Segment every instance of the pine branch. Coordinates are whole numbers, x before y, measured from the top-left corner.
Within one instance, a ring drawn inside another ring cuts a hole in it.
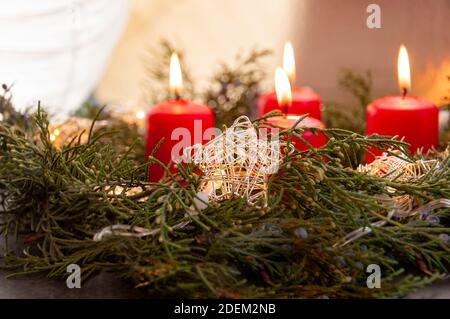
[[[26,129],[30,127],[31,121],[29,116],[29,112],[22,113],[14,109],[11,101],[12,97],[11,92],[11,87],[9,87],[5,84],[2,84],[1,88],[2,92],[0,99],[0,122],[2,122],[9,125],[22,127]]]
[[[338,77],[338,83],[341,89],[351,94],[358,102],[356,105],[344,105],[334,102],[329,102],[325,103],[324,114],[324,120],[327,127],[330,127],[346,129],[363,135],[365,131],[365,114],[367,105],[371,102],[371,97],[372,83],[371,74],[368,70],[364,75],[354,73],[351,69],[342,69]]]
[[[183,51],[167,40],[162,39],[160,42],[158,48],[150,50],[148,52],[144,58],[144,65],[146,69],[147,77],[143,84],[143,87],[148,103],[152,105],[165,100],[173,99],[170,93],[169,84],[169,70],[171,54],[175,52],[178,54],[181,66],[183,81],[183,98],[194,100],[198,97],[195,88],[188,66],[188,64],[184,57]]]
[[[263,63],[264,58],[272,53],[268,50],[258,50],[254,49],[245,55],[238,54],[234,65],[222,63],[218,71],[211,77],[211,85],[203,94],[203,98],[206,104],[210,106],[214,111],[216,122],[216,127],[221,127],[224,125],[230,126],[238,116],[245,115],[252,117],[257,107],[256,100],[261,91],[261,84],[266,76]]]

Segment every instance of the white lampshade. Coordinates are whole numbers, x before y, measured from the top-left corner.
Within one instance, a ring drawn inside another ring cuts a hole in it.
[[[0,0],[0,82],[12,87],[13,101],[17,109],[22,109],[37,105],[38,99],[51,115],[58,117],[64,117],[76,110],[95,88],[107,65],[108,59],[125,25],[128,15],[129,7],[128,0],[20,0],[8,1]]]

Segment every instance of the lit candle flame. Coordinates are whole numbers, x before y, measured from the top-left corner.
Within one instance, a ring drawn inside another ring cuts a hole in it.
[[[283,68],[287,74],[291,85],[291,87],[293,87],[295,83],[296,71],[294,52],[291,42],[286,42],[284,47],[283,62]]]
[[[171,94],[178,98],[181,95],[183,86],[182,79],[182,75],[180,63],[178,56],[176,53],[172,53],[170,63],[170,75],[169,79],[170,87]]]
[[[404,96],[411,88],[411,80],[410,67],[409,62],[408,53],[405,46],[401,45],[398,56],[398,76],[399,86],[402,93]]]
[[[277,68],[275,74],[275,86],[276,94],[278,102],[279,105],[284,108],[284,113],[286,114],[292,102],[292,97],[291,88],[290,84],[289,79],[286,73],[282,68],[278,67]]]

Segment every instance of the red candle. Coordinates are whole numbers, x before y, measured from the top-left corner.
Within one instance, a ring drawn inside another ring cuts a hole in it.
[[[266,122],[283,130],[292,128],[295,126],[296,128],[307,127],[325,128],[324,123],[317,119],[312,117],[306,117],[299,123],[297,123],[301,117],[297,115],[287,115],[288,112],[291,105],[291,93],[289,80],[286,73],[281,68],[277,68],[275,78],[277,102],[284,107],[280,108],[285,111],[285,115],[272,117],[266,119]],[[305,130],[302,135],[303,140],[304,139],[315,148],[318,148],[322,146],[326,143],[326,138],[320,131],[315,136],[311,131]],[[295,142],[295,146],[298,150],[303,151],[309,149],[305,143],[299,139],[293,136],[291,142]]]
[[[154,156],[167,166],[171,162],[180,161],[184,147],[199,143],[205,143],[209,140],[205,136],[205,130],[214,126],[214,120],[212,111],[208,106],[195,103],[177,98],[176,99],[160,103],[151,108],[148,112],[146,121],[147,125],[146,136],[146,152],[148,157],[162,138],[164,138],[163,142],[155,153]],[[171,90],[175,97],[180,97],[182,86],[182,80],[181,71],[178,58],[176,54],[172,54],[170,66],[170,84]],[[148,173],[150,181],[159,181],[163,175],[163,169],[159,164],[150,165]],[[175,171],[175,167],[171,166],[171,172]]]
[[[419,148],[426,150],[438,146],[438,108],[432,103],[416,97],[406,96],[407,91],[410,89],[410,72],[408,55],[405,47],[401,46],[398,59],[398,68],[399,84],[402,92],[402,96],[391,96],[382,98],[375,101],[368,105],[366,116],[366,135],[376,134],[393,136],[398,135],[399,139],[403,138],[410,145],[409,149],[412,154]],[[366,161],[370,162],[374,159],[370,154],[366,154]],[[376,155],[380,155],[381,151],[370,149]]]
[[[295,88],[295,62],[293,49],[291,43],[287,42],[284,47],[283,68],[287,74],[292,88],[291,95],[292,101],[289,110],[289,114],[303,115],[306,114],[319,120],[321,119],[321,108],[320,110],[321,101],[320,96],[309,87],[299,87]],[[260,96],[258,99],[258,116],[261,116],[269,112],[277,109],[282,111],[277,99],[276,92],[270,92]]]
[[[319,120],[321,119],[320,100],[320,96],[311,89],[306,87],[301,88],[294,88],[292,92],[292,105],[289,110],[289,114],[293,114],[300,115],[308,114],[310,116]],[[261,116],[271,111],[276,110],[282,110],[278,103],[275,92],[271,92],[261,95],[258,99],[258,116]]]

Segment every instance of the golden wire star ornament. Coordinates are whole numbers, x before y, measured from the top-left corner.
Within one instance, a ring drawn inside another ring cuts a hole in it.
[[[379,176],[391,181],[399,180],[403,182],[416,181],[431,172],[437,173],[443,163],[439,159],[409,161],[398,152],[394,152],[395,156],[385,153],[378,157],[372,162],[358,167],[357,171],[373,176]],[[349,233],[332,246],[335,247],[342,247],[366,235],[371,233],[373,228],[385,226],[389,219],[396,219],[401,220],[423,215],[437,209],[446,208],[450,207],[450,200],[445,198],[436,199],[424,204],[422,200],[417,200],[414,195],[407,194],[403,195],[390,197],[386,196],[380,197],[381,200],[389,203],[393,203],[394,208],[387,212],[387,218],[373,222],[368,226],[361,227]],[[396,189],[387,185],[386,190],[390,193],[395,194]],[[444,158],[448,156],[448,149],[441,154]]]
[[[376,158],[373,162],[364,165],[360,165],[357,170],[372,176],[379,176],[387,179],[391,181],[397,180],[403,182],[417,180],[421,178],[426,174],[437,167],[440,163],[438,159],[426,160],[421,159],[412,162],[403,157],[400,152],[393,152],[398,156],[389,155],[388,153],[384,153]],[[395,202],[400,211],[396,213],[397,217],[401,217],[401,212],[411,211],[413,209],[415,204],[413,196],[407,195],[397,196],[392,198]],[[391,187],[386,187],[387,191],[391,193],[395,193],[395,189]]]
[[[199,166],[203,173],[199,188],[200,192],[206,193],[210,202],[216,202],[235,197],[245,198],[248,204],[255,205],[267,206],[267,186],[268,176],[277,171],[280,161],[280,146],[279,139],[275,138],[270,141],[262,136],[261,137],[247,116],[240,116],[229,128],[225,128],[223,132],[205,145],[197,144],[184,150],[185,160],[193,162]]]

